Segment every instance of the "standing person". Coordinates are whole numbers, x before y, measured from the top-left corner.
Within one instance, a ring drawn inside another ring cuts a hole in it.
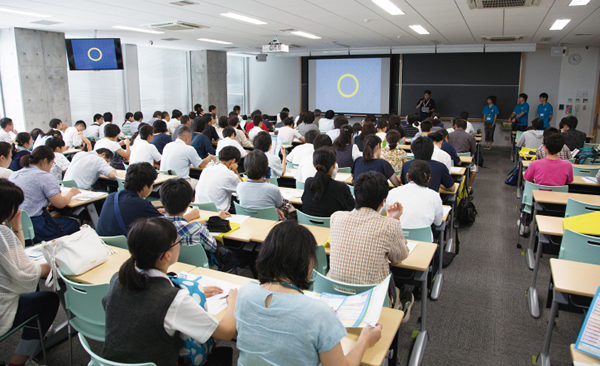
[[[10,133],[13,133],[15,135],[18,133],[14,127],[14,125],[12,119],[5,117],[1,119],[0,120],[0,141],[6,142],[10,143],[12,139]]]
[[[12,157],[12,161],[9,167],[13,171],[19,171],[22,167],[20,161],[22,157],[31,154],[30,150],[34,143],[32,138],[30,134],[26,132],[21,132],[16,135],[15,139],[15,143],[13,146]]]
[[[537,111],[538,117],[544,121],[544,129],[550,127],[550,122],[553,117],[553,108],[551,104],[547,102],[548,98],[548,93],[540,93],[539,99],[541,104],[538,106]]]
[[[432,116],[432,114],[436,109],[436,105],[435,101],[431,97],[431,90],[424,90],[424,97],[419,100],[416,108],[419,112],[420,116],[420,120],[422,121]]]
[[[487,99],[487,104],[483,110],[483,114],[485,134],[486,149],[490,150],[493,143],[497,115],[499,114],[499,110],[495,104],[497,99],[496,96],[489,96]]]
[[[512,123],[512,131],[524,131],[527,129],[528,121],[528,115],[530,108],[529,104],[527,103],[528,95],[524,93],[519,94],[518,102],[509,118],[508,122]]]

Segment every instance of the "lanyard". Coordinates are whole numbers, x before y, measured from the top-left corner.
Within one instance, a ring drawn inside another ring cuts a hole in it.
[[[428,99],[426,103],[424,98],[423,102],[423,106],[427,107],[429,103],[431,100],[432,99]]]
[[[284,287],[295,290],[302,294],[303,294],[303,291],[298,288],[297,286],[292,283],[288,282],[281,282],[280,284]]]

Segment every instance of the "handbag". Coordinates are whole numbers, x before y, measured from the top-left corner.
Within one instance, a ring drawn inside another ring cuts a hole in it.
[[[57,280],[58,276],[58,267],[64,276],[80,275],[101,264],[107,261],[108,255],[114,253],[101,239],[95,231],[87,225],[83,225],[78,232],[47,242],[42,242],[41,246],[41,250],[47,263],[51,266],[51,270],[46,280],[46,286],[50,287],[54,286],[55,290],[61,290]]]
[[[222,217],[216,216],[211,216],[206,223],[207,228],[209,232],[214,232],[223,233],[231,231],[232,229],[229,221],[221,218]]]

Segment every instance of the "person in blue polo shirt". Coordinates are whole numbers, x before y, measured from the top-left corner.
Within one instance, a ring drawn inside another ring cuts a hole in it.
[[[528,123],[528,115],[530,107],[528,103],[527,104],[528,95],[524,93],[521,93],[518,98],[518,102],[509,118],[508,122],[512,123],[512,131],[526,131]]]
[[[489,150],[492,146],[495,129],[497,115],[499,114],[499,110],[495,104],[497,99],[496,96],[489,96],[487,99],[487,105],[484,107],[483,112],[485,135],[486,148]]]
[[[544,128],[550,127],[550,122],[553,116],[553,109],[552,105],[547,102],[548,98],[548,93],[540,93],[539,99],[541,103],[538,107],[537,111],[538,117],[544,121]]]
[[[420,120],[422,121],[432,116],[432,114],[436,109],[436,105],[435,101],[431,97],[431,90],[424,90],[424,97],[419,100],[416,108],[420,114]]]

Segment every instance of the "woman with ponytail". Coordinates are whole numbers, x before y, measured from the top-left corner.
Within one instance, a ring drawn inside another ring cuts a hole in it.
[[[322,217],[330,217],[335,211],[350,211],[354,209],[355,203],[354,199],[347,184],[333,180],[336,170],[336,153],[332,147],[319,147],[313,154],[313,163],[316,173],[313,177],[306,179],[302,199],[303,204],[302,208],[302,212],[308,215]]]
[[[357,145],[352,143],[352,128],[347,124],[343,124],[339,129],[339,133],[338,137],[334,140],[333,145],[337,158],[337,163],[339,168],[352,167],[354,160],[362,155]]]
[[[236,331],[234,313],[237,294],[237,290],[231,290],[227,297],[228,308],[220,323],[201,306],[199,300],[223,293],[219,287],[198,287],[201,293],[190,296],[190,290],[180,288],[172,283],[167,274],[170,266],[179,260],[180,243],[175,226],[166,218],[157,218],[141,219],[135,222],[128,234],[128,246],[131,256],[111,279],[108,293],[102,301],[106,314],[105,341],[102,356],[108,360],[124,363],[141,363],[152,362],[159,366],[177,366],[182,339],[193,338],[196,343],[207,343],[211,336],[228,341],[232,339]],[[231,364],[231,350],[225,354],[216,355],[216,349],[208,359],[198,356],[204,365],[217,365],[211,357],[217,358],[225,364]],[[229,358],[228,363],[223,358]]]
[[[353,178],[355,182],[359,175],[368,171],[375,171],[381,173],[396,187],[401,184],[400,179],[396,176],[395,171],[391,164],[387,161],[381,158],[382,149],[381,146],[381,139],[375,135],[367,135],[364,142],[363,156],[356,159],[352,168]]]
[[[15,139],[15,143],[12,150],[12,161],[9,167],[12,171],[19,171],[22,167],[20,161],[23,156],[32,154],[30,150],[33,145],[33,140],[30,134],[26,132],[21,132],[16,135]]]
[[[71,234],[79,230],[79,225],[77,221],[64,217],[52,217],[46,207],[51,204],[58,209],[66,207],[74,196],[80,193],[79,189],[72,188],[63,194],[57,180],[50,173],[55,157],[53,150],[46,146],[40,146],[30,155],[23,156],[20,163],[24,167],[10,176],[9,180],[14,183],[23,190],[25,199],[20,208],[31,217],[35,233],[34,242],[48,241],[62,236]]]
[[[396,130],[389,130],[386,135],[387,144],[385,148],[383,148],[381,154],[382,158],[389,162],[391,164],[395,171],[401,171],[403,164],[407,162],[407,153],[403,149],[398,147],[399,142],[401,141],[401,137],[400,133]]]

